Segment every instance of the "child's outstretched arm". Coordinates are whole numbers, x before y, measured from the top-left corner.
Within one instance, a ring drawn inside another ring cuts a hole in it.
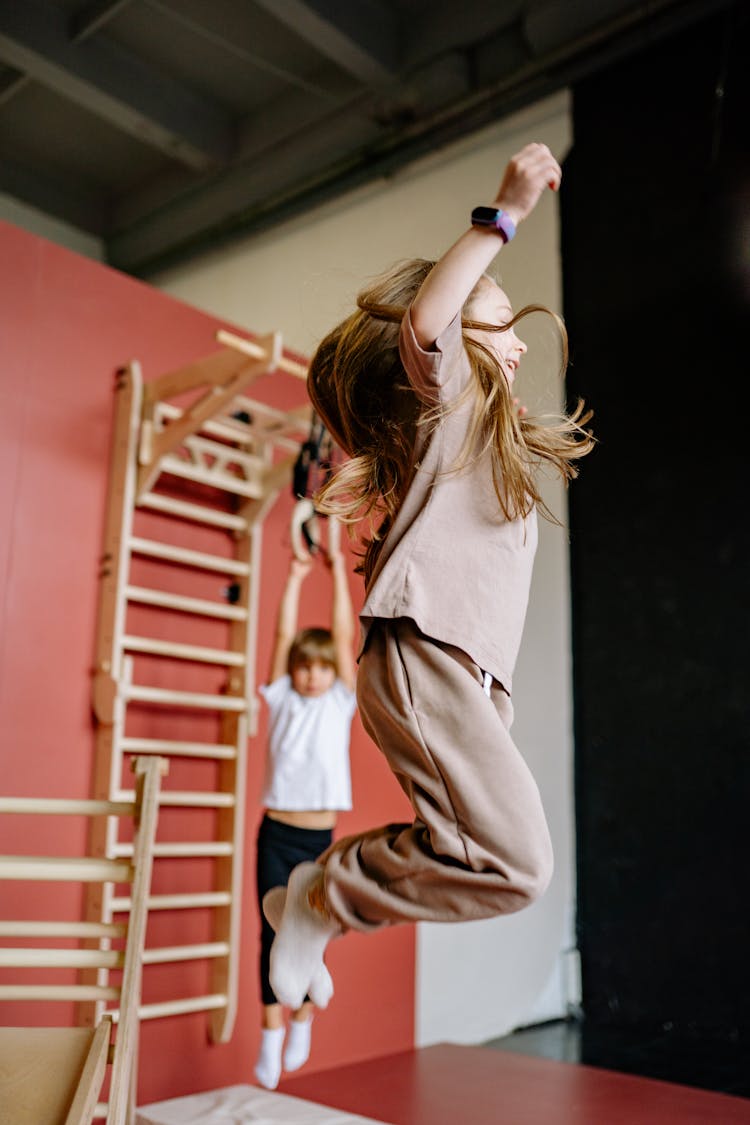
[[[480,278],[504,244],[501,235],[491,228],[479,229],[472,227],[444,254],[425,280],[411,307],[412,325],[419,345],[428,350],[463,306]],[[546,145],[534,143],[527,145],[510,160],[492,206],[506,212],[516,226],[533,210],[545,187],[558,190],[561,179],[561,169]]]
[[[268,680],[269,684],[286,674],[288,658],[292,642],[297,632],[299,597],[302,583],[312,568],[312,559],[302,561],[293,555],[290,561],[289,572],[278,610],[275,637]]]
[[[338,677],[353,691],[356,679],[356,665],[354,654],[355,619],[349,589],[345,558],[340,549],[328,553],[326,560],[331,569],[333,581],[333,601],[331,630],[336,654]]]

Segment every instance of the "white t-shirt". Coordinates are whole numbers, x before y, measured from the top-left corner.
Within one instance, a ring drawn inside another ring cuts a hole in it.
[[[329,690],[317,697],[304,697],[294,690],[288,674],[259,689],[269,706],[269,730],[266,780],[263,802],[268,808],[282,810],[347,810],[352,808],[349,755],[350,727],[356,707],[356,695],[338,678]]]

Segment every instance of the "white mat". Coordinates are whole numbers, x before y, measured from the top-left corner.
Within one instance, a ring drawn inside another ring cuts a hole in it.
[[[135,1125],[384,1125],[374,1119],[363,1117],[248,1085],[237,1085],[203,1093],[168,1100],[137,1108]]]

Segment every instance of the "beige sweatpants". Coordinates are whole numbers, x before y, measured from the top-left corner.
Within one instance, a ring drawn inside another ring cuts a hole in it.
[[[489,696],[483,689],[483,673],[461,649],[426,638],[408,618],[374,622],[358,671],[358,701],[365,728],[380,748],[414,808],[413,824],[392,824],[337,841],[318,861],[324,864],[328,908],[345,927],[366,931],[391,923],[422,920],[443,922],[481,919],[517,911],[541,895],[552,874],[552,847],[536,782],[509,735],[513,706],[503,687],[493,682]]]

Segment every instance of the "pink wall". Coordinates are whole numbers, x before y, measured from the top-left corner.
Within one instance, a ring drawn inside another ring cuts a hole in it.
[[[215,349],[217,321],[134,280],[0,222],[0,768],[4,793],[85,796],[90,793],[93,745],[90,682],[98,592],[97,583],[108,468],[114,371],[133,357],[140,361],[146,381]],[[254,849],[263,767],[265,710],[259,734],[250,744],[241,991],[238,1019],[231,1043],[219,1046],[207,1043],[205,1014],[146,1021],[141,1029],[140,1103],[250,1080],[258,1040],[257,915],[254,886]],[[400,927],[369,936],[349,935],[332,947],[329,960],[338,991],[329,1010],[318,1017],[310,1069],[323,1068],[413,1046],[414,940],[412,928]],[[353,730],[352,757],[355,811],[340,817],[339,834],[410,815],[405,800],[356,718]],[[288,522],[292,499],[285,492],[267,518],[264,531],[262,600],[259,625],[259,672],[267,669],[273,620],[289,556]],[[83,847],[84,825],[73,818],[51,836],[21,817],[0,825],[0,851],[35,850],[42,854],[74,854]],[[145,1001],[194,992],[201,965],[172,965],[147,969]],[[301,402],[301,382],[280,374],[257,382],[250,393],[283,409]],[[301,624],[326,623],[331,606],[328,577],[321,572],[307,582]],[[179,912],[155,918],[149,944],[166,944],[186,917]],[[25,915],[44,917],[51,900],[65,900],[65,891],[40,885],[40,893],[23,906]],[[41,1004],[33,1016],[3,1004],[1,1022],[51,1022],[55,1016]],[[179,828],[175,818],[193,814],[170,810],[165,827]],[[361,582],[351,577],[355,606],[361,603]],[[11,891],[4,898],[9,914],[20,908]],[[188,879],[187,861],[181,861],[176,878]],[[169,876],[166,866],[160,875],[160,892]]]

